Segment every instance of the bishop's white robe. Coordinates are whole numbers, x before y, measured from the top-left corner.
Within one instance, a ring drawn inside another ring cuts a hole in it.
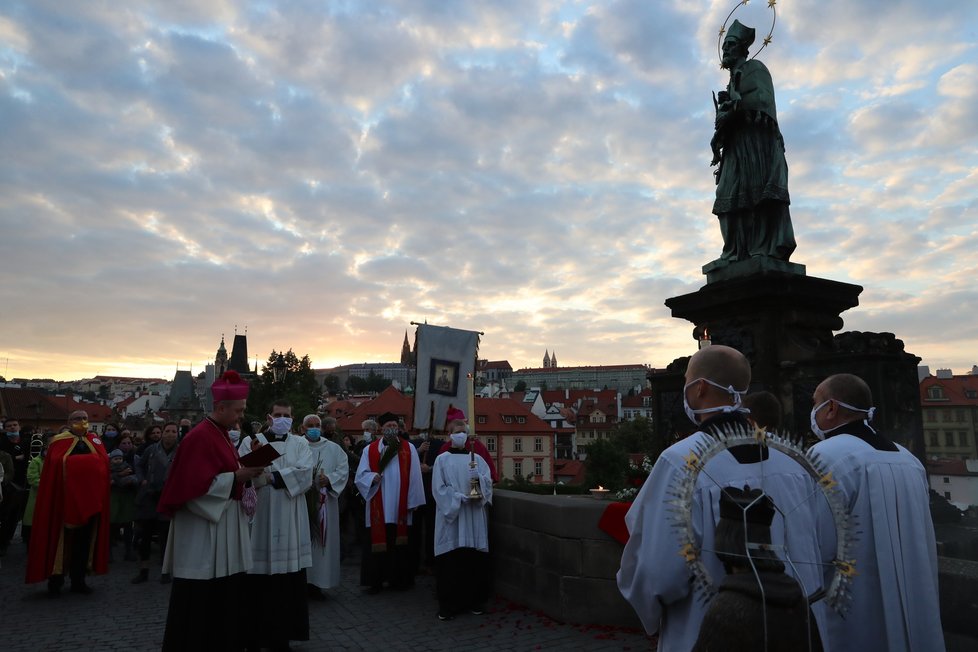
[[[475,456],[483,500],[465,501],[471,487],[469,473],[471,458],[469,454],[443,452],[436,458],[432,472],[432,492],[437,506],[435,524],[434,554],[437,556],[458,548],[471,548],[488,553],[487,505],[492,503],[492,482],[490,468],[480,455]]]
[[[326,523],[326,537],[325,548],[320,543],[320,537],[318,533],[321,523],[315,522],[310,523],[312,539],[312,566],[307,572],[307,582],[321,589],[333,588],[340,584],[341,574],[340,556],[341,546],[338,498],[347,484],[349,473],[349,460],[341,446],[327,439],[308,442],[313,458],[313,490],[317,496],[325,499]],[[318,482],[320,472],[330,481],[330,489],[320,488]]]
[[[931,518],[927,477],[924,467],[908,450],[897,445],[898,451],[878,450],[860,438],[847,434],[835,434],[811,448],[828,467],[844,496],[855,520],[856,543],[852,554],[856,572],[851,587],[851,609],[844,619],[820,603],[814,605],[818,617],[824,617],[827,626],[823,639],[828,650],[945,650],[940,614],[935,536]]]
[[[382,478],[379,484],[373,484],[373,478],[378,475],[369,469],[369,446],[363,450],[355,477],[355,485],[366,501],[365,514],[367,528],[371,528],[370,509],[370,501],[382,486],[385,522],[389,524],[397,524],[398,505],[400,494],[400,465],[396,456],[386,466],[381,474]],[[407,502],[407,523],[412,525],[414,509],[426,503],[418,454],[414,446],[407,442],[411,457]],[[387,446],[380,440],[379,450],[381,459]]]
[[[687,652],[693,647],[708,606],[696,596],[690,582],[691,574],[680,552],[679,534],[674,526],[673,506],[669,503],[682,475],[686,473],[686,459],[698,441],[708,441],[709,435],[699,431],[670,447],[661,455],[625,517],[630,537],[623,551],[617,582],[622,594],[635,610],[648,634],[659,632],[659,651]],[[718,586],[725,575],[722,564],[713,552],[715,529],[720,517],[719,502],[721,487],[731,486],[741,488],[747,483],[753,489],[763,489],[783,513],[791,513],[787,520],[777,513],[771,527],[772,545],[783,546],[787,539],[787,556],[800,562],[794,568],[786,562],[786,572],[798,579],[805,595],[810,595],[821,586],[821,574],[817,565],[821,558],[815,535],[817,503],[813,498],[818,491],[809,475],[786,455],[768,448],[769,458],[763,461],[741,465],[730,451],[723,451],[710,460],[698,476],[691,509],[694,534],[714,586]],[[777,548],[777,555],[784,560],[786,551]]]
[[[304,494],[311,486],[314,457],[305,437],[291,434],[283,441],[279,440],[269,443],[264,435],[258,434],[258,442],[272,446],[282,455],[265,468],[268,473],[276,472],[280,474],[285,487],[278,490],[268,483],[257,488],[258,503],[252,526],[251,543],[254,564],[249,573],[271,575],[297,572],[312,565],[312,558],[308,511]],[[247,438],[239,447],[239,452],[242,456],[250,451],[251,438]]]
[[[248,530],[248,520],[241,510],[239,502],[230,498],[234,480],[234,473],[228,472],[216,476],[206,494],[185,503],[184,507],[175,512],[170,524],[162,571],[182,579],[204,580],[223,577],[251,570],[253,562]]]

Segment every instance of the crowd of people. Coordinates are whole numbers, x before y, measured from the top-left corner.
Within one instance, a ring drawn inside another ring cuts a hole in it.
[[[418,573],[436,574],[439,619],[448,620],[462,610],[482,614],[489,596],[488,516],[495,470],[484,446],[475,451],[462,412],[448,414],[447,441],[425,435],[411,442],[401,419],[390,413],[364,421],[362,437],[339,436],[334,419],[310,413],[295,424],[290,403],[281,399],[269,407],[266,423],[241,433],[249,385],[232,371],[213,384],[214,411],[197,424],[171,422],[151,426],[138,435],[109,423],[101,434],[90,432],[87,413],[74,411],[62,431],[49,436],[32,452],[21,446],[17,421],[4,421],[6,436],[0,455],[10,450],[17,465],[3,484],[25,489],[22,512],[13,499],[4,502],[2,527],[11,529],[5,547],[21,519],[23,540],[28,547],[27,583],[47,581],[48,595],[58,597],[68,578],[71,593],[91,594],[87,575],[105,573],[114,555],[140,564],[132,583],[149,582],[152,568],[162,568],[158,581],[172,585],[163,649],[289,649],[289,642],[309,639],[309,600],[325,600],[328,590],[340,585],[340,558],[361,545],[361,580],[366,594],[411,589]],[[262,609],[262,617],[243,622],[229,611],[225,620],[214,609],[233,608],[241,592],[272,597]],[[151,561],[154,542],[160,547],[162,563]],[[482,578],[476,585],[462,577]]]
[[[340,558],[361,546],[360,584],[366,594],[411,590],[419,572],[436,575],[437,619],[450,620],[461,612],[484,613],[491,590],[487,514],[498,475],[487,449],[469,435],[464,413],[453,408],[445,416],[445,440],[424,435],[412,442],[401,419],[390,413],[362,422],[362,436],[339,435],[335,420],[310,413],[296,423],[289,401],[274,401],[264,423],[241,432],[249,385],[231,371],[213,384],[214,410],[197,424],[169,422],[136,433],[109,425],[100,436],[89,431],[87,413],[73,412],[63,430],[44,439],[23,440],[17,420],[5,419],[0,461],[4,493],[0,521],[0,550],[6,550],[18,522],[29,549],[26,582],[46,581],[50,596],[60,596],[67,575],[72,593],[91,593],[85,576],[107,572],[113,553],[140,564],[134,583],[148,582],[153,567],[161,567],[159,582],[172,583],[163,649],[288,649],[290,642],[309,639],[309,600],[321,600],[340,583]],[[871,426],[875,410],[869,386],[855,375],[837,374],[824,380],[814,391],[811,430],[820,441],[811,450],[827,473],[817,479],[763,439],[725,449],[696,480],[688,508],[696,545],[680,550],[674,526],[676,489],[692,469],[701,470],[697,457],[726,428],[776,426],[780,404],[773,395],[749,394],[750,365],[740,352],[714,345],[698,351],[689,362],[682,396],[686,414],[697,429],[661,454],[625,519],[629,534],[616,579],[650,635],[658,633],[659,650],[942,649],[934,531],[930,518],[926,475],[918,459]],[[837,559],[835,516],[812,501],[818,482],[836,489],[858,529],[849,559]],[[845,570],[850,592],[847,618],[817,597],[832,576]],[[266,596],[260,618],[241,620],[237,613],[241,593]],[[689,564],[699,560],[715,581],[712,599],[704,600]],[[151,562],[154,540],[161,546],[162,564]]]

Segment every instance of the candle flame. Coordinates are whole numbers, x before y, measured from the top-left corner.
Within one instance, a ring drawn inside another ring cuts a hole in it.
[[[597,489],[600,491],[604,490],[604,487],[603,486],[599,485]]]

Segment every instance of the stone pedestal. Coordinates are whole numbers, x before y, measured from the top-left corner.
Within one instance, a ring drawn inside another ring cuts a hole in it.
[[[809,432],[811,397],[817,384],[829,375],[842,372],[854,373],[868,382],[873,392],[878,415],[875,423],[891,437],[922,455],[923,446],[916,367],[920,359],[904,351],[902,342],[889,333],[833,333],[843,328],[842,312],[857,306],[861,286],[803,275],[803,266],[767,265],[751,260],[707,271],[715,279],[696,292],[665,300],[673,315],[693,323],[693,340],[708,338],[711,343],[730,346],[742,352],[752,364],[752,391],[767,390],[779,397],[784,411],[783,427],[797,434]],[[650,375],[658,411],[656,428],[675,428],[682,414],[682,387],[687,358],[678,359],[665,371]]]

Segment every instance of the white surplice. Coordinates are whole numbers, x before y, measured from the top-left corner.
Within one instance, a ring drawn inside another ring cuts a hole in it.
[[[369,454],[370,446],[366,446],[363,450],[355,477],[355,485],[365,500],[366,527],[371,527],[370,510],[370,501],[381,486],[383,490],[382,498],[384,510],[385,522],[389,524],[396,524],[400,494],[400,465],[398,456],[391,460],[380,475],[382,476],[380,483],[373,485],[373,480],[378,474],[371,471],[369,465]],[[406,444],[411,455],[407,502],[407,522],[409,526],[413,521],[413,509],[426,504],[419,459],[415,447],[408,442],[402,442],[402,446]],[[381,438],[379,448],[381,459],[387,446]]]
[[[307,571],[307,582],[321,589],[333,588],[340,584],[341,574],[340,556],[341,546],[338,497],[347,484],[349,473],[349,462],[346,452],[337,444],[327,439],[320,439],[316,441],[310,441],[309,446],[313,455],[313,490],[325,498],[326,524],[326,538],[325,547],[319,545],[320,537],[317,531],[321,524],[314,522],[310,523],[312,534],[312,565]],[[318,480],[320,473],[329,479],[330,486],[328,490],[318,488]]]
[[[923,465],[908,450],[897,445],[898,451],[878,450],[860,438],[847,434],[835,434],[811,449],[825,463],[844,495],[855,521],[856,541],[852,554],[856,572],[851,585],[851,608],[845,619],[817,602],[815,606],[817,615],[825,618],[827,634],[823,639],[828,650],[945,650],[940,615],[935,535],[931,518],[927,477]]]
[[[257,438],[260,443],[273,446],[281,455],[265,468],[268,473],[279,472],[285,487],[278,490],[268,483],[257,488],[258,503],[252,526],[251,543],[254,564],[249,573],[270,575],[296,572],[312,565],[311,541],[305,492],[311,487],[314,457],[305,437],[291,434],[283,441],[279,440],[269,443],[264,435],[258,433]],[[239,452],[242,456],[250,451],[251,438],[247,438],[239,447]]]
[[[435,522],[434,555],[438,556],[457,548],[471,548],[488,553],[487,505],[492,504],[492,482],[490,469],[482,456],[475,455],[475,461],[479,474],[479,483],[483,498],[478,500],[467,499],[471,486],[469,471],[472,460],[469,453],[454,453],[449,451],[442,453],[436,458],[432,472],[432,493],[437,506]]]
[[[239,502],[230,498],[234,480],[234,473],[228,472],[216,476],[207,493],[186,503],[183,508],[176,511],[170,523],[162,572],[171,574],[177,578],[201,580],[223,577],[250,570],[253,564],[248,528],[248,520],[241,510]]]
[[[680,538],[674,525],[674,507],[669,503],[682,475],[686,473],[686,459],[698,441],[708,441],[709,435],[697,432],[667,449],[658,459],[625,518],[630,537],[623,551],[617,581],[621,593],[632,606],[649,634],[659,632],[658,650],[687,652],[694,646],[707,606],[696,596],[690,582],[691,574],[680,552]],[[772,544],[783,547],[787,536],[787,553],[790,558],[799,562],[795,570],[786,562],[786,572],[798,579],[803,591],[809,596],[821,586],[820,555],[815,533],[817,504],[813,498],[817,493],[814,482],[802,468],[780,452],[769,449],[769,459],[757,463],[739,464],[731,452],[723,451],[710,460],[698,476],[691,509],[694,532],[706,567],[715,586],[719,585],[725,575],[722,564],[713,552],[715,529],[720,517],[719,502],[721,487],[743,488],[746,483],[753,489],[763,489],[779,509],[791,515],[786,519],[777,513],[771,526]],[[779,558],[785,559],[784,550],[777,550]]]

